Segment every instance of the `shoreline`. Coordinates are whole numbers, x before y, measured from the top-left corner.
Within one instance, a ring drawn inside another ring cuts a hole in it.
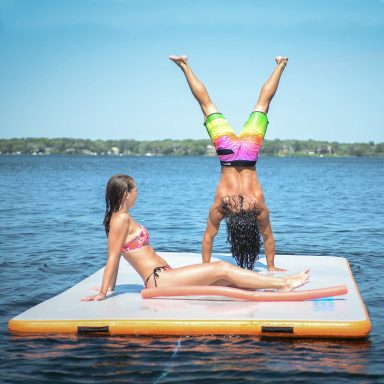
[[[174,157],[178,158],[189,157],[202,157],[215,158],[215,155],[203,155],[189,154],[185,155],[177,154],[157,155],[127,154],[88,154],[76,153],[72,154],[64,153],[0,153],[0,157],[15,157],[19,156],[32,157],[45,157],[49,156],[78,157],[122,157],[126,158],[133,157],[157,157],[155,158],[164,157]],[[270,157],[271,158],[327,158],[338,159],[345,158],[343,159],[354,158],[374,158],[378,159],[380,158],[384,158],[384,154],[368,155],[348,155],[310,154],[312,155],[296,153],[294,154],[281,155],[277,154],[260,154],[258,158]]]
[[[174,140],[170,139],[147,141],[139,141],[131,139],[109,140],[99,140],[64,138],[14,138],[12,139],[0,139],[0,155],[56,155],[105,156],[154,156],[158,157],[165,156],[207,156],[212,157],[216,156],[216,150],[209,139],[194,139]],[[364,143],[345,143],[325,141],[284,139],[264,140],[260,156],[279,157],[384,157],[384,142],[378,143],[371,141]]]

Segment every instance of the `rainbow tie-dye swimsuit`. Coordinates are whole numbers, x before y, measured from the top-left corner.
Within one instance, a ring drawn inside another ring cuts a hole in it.
[[[255,166],[267,128],[268,122],[267,116],[262,112],[256,111],[251,113],[240,134],[236,135],[232,128],[221,113],[214,113],[208,116],[205,123],[208,133],[214,145],[222,166]]]

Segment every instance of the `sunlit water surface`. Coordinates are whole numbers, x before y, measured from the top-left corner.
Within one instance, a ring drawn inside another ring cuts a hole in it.
[[[369,338],[361,341],[262,339],[255,337],[167,337],[21,336],[8,334],[7,321],[27,309],[65,290],[102,267],[106,257],[106,240],[102,225],[105,183],[113,173],[131,174],[137,181],[139,197],[131,214],[149,229],[153,247],[159,251],[199,252],[207,214],[219,176],[219,164],[215,158],[197,157],[54,157],[0,156],[0,197],[1,335],[1,381],[8,383],[34,382],[43,383],[197,383],[201,382],[220,383],[365,383],[384,382],[383,289],[384,251],[384,159],[356,158],[259,158],[258,172],[270,211],[278,254],[333,255],[347,257],[372,320],[372,331]],[[228,252],[223,225],[213,247],[216,252]]]

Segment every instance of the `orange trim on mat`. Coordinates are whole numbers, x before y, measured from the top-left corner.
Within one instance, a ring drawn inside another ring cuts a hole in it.
[[[109,327],[108,334],[153,335],[253,335],[295,337],[350,338],[362,338],[368,335],[370,328],[370,321],[342,322],[312,321],[283,321],[253,320],[220,321],[216,320],[150,320],[146,319],[140,320],[94,320],[62,321],[29,321],[11,319],[8,324],[10,331],[20,333],[78,333],[78,327]],[[263,332],[262,327],[280,328],[293,327],[293,333]]]

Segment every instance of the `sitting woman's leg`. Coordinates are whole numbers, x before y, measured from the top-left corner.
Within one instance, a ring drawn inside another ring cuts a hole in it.
[[[175,56],[173,55],[168,58],[176,63],[182,70],[185,76],[192,93],[198,102],[204,114],[205,118],[213,113],[218,112],[216,107],[211,100],[207,91],[203,83],[195,76],[190,67],[188,61],[187,56],[184,55],[180,56]]]
[[[277,65],[272,74],[264,84],[262,88],[260,93],[259,98],[253,110],[254,111],[258,111],[262,112],[266,114],[268,111],[270,103],[277,90],[280,79],[288,60],[289,59],[285,57],[279,56],[275,59]]]
[[[281,290],[290,290],[309,282],[309,271],[307,270],[299,274],[285,277],[274,277],[243,269],[224,261],[220,261],[211,263],[199,264],[174,269],[161,272],[156,286],[163,287],[201,285],[215,285],[215,282],[220,282],[219,285],[224,285],[224,281],[228,282],[228,286],[235,286],[240,288],[253,289],[258,289],[269,288]]]

